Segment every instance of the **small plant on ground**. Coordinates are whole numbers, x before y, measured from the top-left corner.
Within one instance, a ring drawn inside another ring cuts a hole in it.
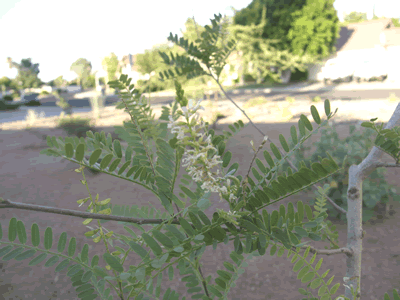
[[[288,96],[288,97],[285,98],[286,101],[290,103],[294,103],[295,102],[295,98],[293,97]]]
[[[321,98],[322,97],[316,96],[312,98],[312,102],[321,102],[322,101]]]
[[[29,109],[27,115],[26,114],[27,127],[28,128],[32,127],[33,125],[34,124],[42,118],[45,118],[45,112],[43,111],[38,114],[33,109]]]
[[[61,128],[65,130],[69,135],[74,135],[78,137],[78,138],[86,136],[86,132],[90,130],[94,130],[94,126],[90,123],[93,121],[89,118],[85,118],[75,117],[70,117],[60,118],[56,127],[57,128]]]
[[[243,107],[246,108],[254,107],[260,105],[262,105],[268,103],[268,99],[266,97],[262,96],[257,96],[259,97],[250,98],[252,99],[247,100]]]
[[[11,95],[5,95],[3,98],[3,100],[8,101],[13,101],[13,96]]]
[[[56,100],[56,105],[63,109],[63,111],[65,111],[68,113],[66,114],[71,114],[70,110],[71,106],[65,98],[61,96],[62,89],[57,89],[56,91],[52,92],[52,96],[53,95],[56,97],[57,101]]]

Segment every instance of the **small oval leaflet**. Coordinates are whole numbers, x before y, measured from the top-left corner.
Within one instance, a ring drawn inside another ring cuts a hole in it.
[[[82,161],[84,157],[85,144],[81,143],[77,146],[76,150],[75,157],[77,161]]]
[[[98,149],[94,150],[90,157],[89,162],[90,165],[94,165],[96,163],[100,156],[102,152],[102,149]]]

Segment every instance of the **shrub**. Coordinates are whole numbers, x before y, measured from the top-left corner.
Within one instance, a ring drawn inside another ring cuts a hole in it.
[[[290,80],[292,82],[306,81],[308,78],[308,70],[307,70],[304,72],[301,71],[296,69],[291,75]]]
[[[373,129],[367,128],[361,131],[356,129],[356,125],[349,125],[349,131],[350,135],[344,139],[340,139],[334,125],[330,124],[321,130],[321,137],[318,141],[314,143],[316,150],[310,158],[305,158],[305,151],[311,150],[311,146],[302,146],[298,152],[295,152],[296,163],[302,160],[306,161],[307,166],[321,159],[318,157],[327,158],[327,150],[336,161],[342,161],[347,154],[348,158],[344,169],[340,172],[336,173],[321,183],[327,183],[331,182],[331,188],[328,194],[337,204],[347,210],[347,196],[349,167],[354,164],[358,164],[367,156],[375,142],[371,138],[375,132]],[[363,181],[363,222],[367,221],[374,216],[374,207],[381,201],[386,204],[390,197],[399,202],[400,199],[392,185],[387,184],[384,175],[386,170],[382,168],[378,168],[373,171],[370,176]],[[346,215],[338,213],[328,202],[327,206],[328,210],[328,216],[343,220],[346,220]],[[285,171],[289,165],[285,162],[282,167]],[[311,199],[313,205],[315,200]]]
[[[27,127],[29,128],[30,127],[38,120],[45,117],[45,113],[43,111],[39,114],[37,114],[34,110],[30,109],[29,109],[27,114],[26,116],[26,120],[28,123]]]
[[[44,90],[42,91],[41,91],[40,95],[50,95],[50,93]]]
[[[41,106],[41,104],[39,100],[31,100],[23,105],[27,106]]]
[[[312,102],[318,102],[322,101],[320,97],[318,96],[312,98]]]
[[[13,101],[13,96],[11,95],[5,95],[3,98],[3,100],[8,101]]]
[[[93,126],[90,124],[91,120],[92,119],[87,118],[73,117],[65,117],[67,118],[62,118],[58,120],[57,128],[61,128],[65,130],[69,135],[75,135],[79,138],[82,137],[86,137],[86,132],[90,130],[94,130]]]

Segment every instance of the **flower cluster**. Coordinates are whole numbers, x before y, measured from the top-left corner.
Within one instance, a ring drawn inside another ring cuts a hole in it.
[[[219,193],[221,200],[224,198],[230,201],[234,200],[237,188],[234,184],[231,188],[231,181],[227,178],[227,186],[221,186],[221,184],[228,176],[218,177],[220,170],[212,171],[213,167],[218,167],[222,162],[221,157],[217,154],[218,150],[214,146],[211,141],[211,135],[204,133],[198,133],[206,127],[203,118],[199,124],[197,109],[205,109],[200,106],[201,99],[195,106],[193,100],[189,100],[188,107],[181,106],[182,111],[177,111],[178,118],[174,119],[174,116],[169,116],[170,123],[168,125],[172,132],[177,134],[178,143],[185,146],[190,146],[194,149],[185,149],[182,161],[182,166],[185,167],[189,174],[195,182],[203,182],[201,188],[207,191]],[[178,120],[181,116],[185,117],[186,122]],[[191,136],[184,136],[187,132]],[[211,152],[215,155],[210,155]]]

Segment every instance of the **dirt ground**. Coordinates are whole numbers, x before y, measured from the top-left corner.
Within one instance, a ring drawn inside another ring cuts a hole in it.
[[[17,202],[79,210],[76,200],[88,197],[86,187],[80,183],[81,175],[73,171],[78,165],[66,160],[38,154],[41,150],[47,148],[45,136],[68,136],[62,129],[54,129],[54,119],[37,122],[29,131],[24,129],[27,124],[22,122],[0,124],[0,196]],[[363,300],[383,299],[384,293],[388,292],[391,297],[393,288],[400,290],[400,231],[398,227],[399,203],[395,202],[386,207],[381,205],[376,211],[377,215],[363,226],[366,232],[363,245],[361,286]],[[249,260],[245,273],[240,276],[228,297],[233,300],[246,299],[303,299],[297,288],[307,288],[298,279],[286,254],[279,258],[270,256],[268,247],[266,255]],[[33,267],[28,266],[29,260],[20,262],[13,260],[1,263],[0,284],[0,299],[78,299],[65,270],[55,274],[54,267],[45,268],[43,263]],[[0,213],[3,232],[3,241],[7,241],[8,222],[13,217],[23,221],[26,226],[30,246],[30,227],[35,222],[39,225],[42,241],[45,228],[51,225],[54,237],[53,250],[61,233],[66,231],[69,237],[77,236],[77,250],[80,251],[85,243],[89,244],[90,256],[103,254],[103,244],[95,244],[82,235],[87,229],[79,218],[15,209],[2,209]],[[261,106],[245,109],[256,124],[273,142],[277,142],[280,132],[289,139],[291,125],[297,125],[300,112],[310,116],[310,101],[298,101],[293,104],[272,101]],[[85,170],[91,194],[100,194],[100,200],[111,198],[113,204],[142,206],[151,203],[157,208],[163,209],[156,198],[146,189],[104,174],[95,175]],[[349,133],[349,125],[377,117],[378,121],[387,122],[396,107],[397,102],[364,100],[360,101],[331,101],[332,110],[339,108],[335,125],[341,139]],[[263,137],[250,124],[228,142],[226,149],[232,151],[233,159],[242,166],[238,173],[244,175],[252,158],[251,139],[257,146]],[[223,269],[223,261],[230,261],[229,254],[233,249],[233,242],[225,246],[222,242],[215,251],[210,247],[204,252],[202,260],[202,270],[205,276],[212,275],[214,279],[218,269]],[[319,275],[330,269],[327,279],[335,275],[332,285],[340,281],[341,286],[335,296],[344,293],[343,278],[346,273],[346,255],[342,254],[331,256],[318,255],[324,259]],[[216,133],[220,134],[234,121],[241,119],[246,123],[246,118],[229,102],[220,101],[218,109],[214,105],[213,112],[220,111],[229,116],[218,123]],[[128,116],[107,108],[102,114],[102,119],[95,124],[98,131],[113,132],[113,125],[120,125]],[[163,281],[161,296],[168,286],[187,296],[185,287],[176,269],[174,281]],[[291,201],[301,200],[306,203],[314,194],[301,193],[266,208],[270,212]],[[346,244],[346,224],[333,220],[339,233],[339,246],[343,248]],[[210,217],[217,207],[228,209],[227,203],[219,202],[218,194],[212,194],[212,205],[205,213]],[[386,180],[397,187],[400,186],[398,170],[390,167],[386,173]],[[107,222],[105,228],[123,234],[116,222]],[[327,242],[311,242],[313,246],[323,249]],[[322,117],[324,111],[322,102],[315,104]],[[133,254],[130,260],[133,264],[139,258]],[[244,99],[234,99],[243,107]],[[319,138],[318,134],[312,137],[313,142]],[[205,102],[206,110],[211,108]],[[315,297],[318,290],[312,290]],[[390,157],[384,157],[391,163]]]

